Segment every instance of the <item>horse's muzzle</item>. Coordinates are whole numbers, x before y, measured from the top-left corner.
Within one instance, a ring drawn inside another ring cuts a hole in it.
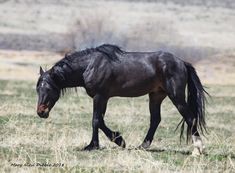
[[[39,117],[44,118],[48,118],[49,116],[49,108],[45,105],[39,105],[37,109],[37,115],[38,113]]]

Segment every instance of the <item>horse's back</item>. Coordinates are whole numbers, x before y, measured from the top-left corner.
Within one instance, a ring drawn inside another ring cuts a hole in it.
[[[165,80],[171,75],[175,72],[179,72],[183,62],[179,59],[173,55],[167,52],[159,51],[157,52],[130,52],[120,55],[119,56],[119,61],[113,65],[113,74],[114,72],[113,86],[112,90],[114,95],[125,96],[132,96],[130,97],[144,95],[151,92],[156,92],[163,89]]]
[[[149,76],[160,77],[159,75],[173,75],[173,74],[182,72],[186,70],[185,66],[184,61],[183,61],[171,53],[163,51],[158,51],[156,52],[128,52],[124,54],[119,56],[119,63],[117,63],[117,71],[118,71],[120,75],[121,73],[125,76],[133,75],[135,78],[137,73],[140,77],[143,75]]]

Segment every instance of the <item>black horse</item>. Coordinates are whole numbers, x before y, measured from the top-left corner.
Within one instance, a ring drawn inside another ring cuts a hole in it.
[[[92,137],[90,144],[83,149],[87,150],[98,149],[99,147],[98,129],[101,129],[111,141],[122,147],[125,147],[125,142],[119,132],[114,132],[107,127],[104,121],[104,116],[109,98],[116,96],[127,97],[136,97],[149,94],[150,123],[150,127],[144,140],[140,147],[143,148],[148,148],[152,142],[154,134],[161,120],[160,111],[161,103],[167,95],[183,117],[182,121],[181,136],[184,130],[184,122],[187,122],[187,138],[192,138],[195,148],[194,153],[199,155],[202,151],[202,142],[198,131],[202,131],[206,130],[205,115],[205,91],[195,70],[192,65],[178,58],[170,53],[161,51],[153,52],[126,52],[114,45],[105,44],[98,47],[88,49],[70,54],[58,62],[49,70],[45,72],[40,67],[40,76],[37,83],[38,103],[37,113],[42,118],[47,118],[50,111],[66,88],[75,87],[84,87],[88,95],[93,98],[93,113],[92,126],[93,130]],[[185,91],[187,85],[187,102]]]

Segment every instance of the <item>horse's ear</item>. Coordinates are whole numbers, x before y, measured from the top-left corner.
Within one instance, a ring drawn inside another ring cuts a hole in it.
[[[40,74],[41,76],[44,72],[41,66],[40,67]]]

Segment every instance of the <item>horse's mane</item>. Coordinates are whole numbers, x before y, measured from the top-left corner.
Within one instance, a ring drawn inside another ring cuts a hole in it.
[[[82,56],[88,55],[93,52],[97,52],[96,51],[100,52],[105,55],[108,59],[114,61],[118,60],[118,58],[117,54],[123,54],[124,52],[121,48],[116,45],[108,44],[104,44],[95,48],[88,48],[84,50],[78,51],[68,54],[66,54],[64,58],[57,62],[54,66],[63,66],[61,65],[65,64],[69,66],[69,62],[71,62],[76,58],[78,58]]]
[[[121,48],[115,45],[108,44],[104,44],[100,46],[95,48],[98,51],[106,55],[110,60],[114,61],[118,60],[118,58],[117,54],[123,54],[124,52],[125,51],[121,50]]]
[[[63,72],[65,72],[62,67],[65,65],[69,68],[69,71],[73,71],[72,65],[70,64],[74,61],[73,60],[82,56],[88,55],[91,53],[95,52],[99,52],[103,54],[108,60],[113,61],[118,61],[118,57],[117,54],[123,54],[124,52],[121,48],[116,45],[108,44],[104,44],[94,48],[88,48],[84,50],[78,51],[76,51],[72,53],[66,54],[64,58],[55,63],[55,64],[52,68],[52,74],[54,71],[61,72],[58,74],[57,72],[58,77],[63,80],[65,77]],[[66,88],[63,88],[62,91],[62,95],[66,92]]]

